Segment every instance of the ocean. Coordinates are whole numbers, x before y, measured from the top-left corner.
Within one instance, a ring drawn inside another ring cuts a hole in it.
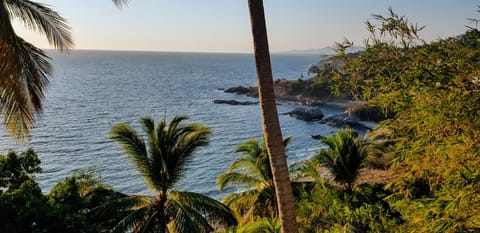
[[[112,124],[119,122],[129,122],[140,132],[138,121],[142,116],[152,116],[156,121],[176,115],[186,115],[190,117],[189,122],[198,122],[210,127],[213,133],[209,145],[197,151],[192,162],[188,166],[185,176],[177,185],[175,189],[202,193],[218,199],[226,194],[219,193],[216,184],[217,176],[226,171],[229,164],[242,155],[233,152],[236,146],[251,138],[261,138],[261,121],[259,105],[237,106],[213,104],[212,99],[221,99],[245,101],[256,101],[252,98],[225,93],[218,89],[239,86],[256,86],[256,76],[253,54],[223,54],[155,52],[95,51],[75,51],[65,54],[49,51],[55,70],[54,75],[50,78],[51,86],[47,89],[43,115],[36,123],[28,143],[24,145],[16,144],[1,127],[0,136],[0,153],[6,154],[9,149],[19,151],[32,147],[41,159],[43,172],[36,175],[36,179],[40,184],[43,192],[47,193],[57,183],[78,169],[95,169],[102,177],[103,181],[120,191],[129,194],[151,194],[133,165],[127,162],[118,145],[107,138]],[[312,139],[309,135],[316,134],[326,135],[333,133],[336,129],[316,123],[301,121],[285,115],[279,115],[284,137],[293,136],[286,152],[289,164],[311,157],[321,146],[317,140]],[[311,55],[288,55],[272,54],[273,75],[275,79],[296,79],[302,76],[307,77],[308,68],[319,60],[321,56]],[[279,102],[278,113],[287,112],[298,106],[289,103]],[[343,109],[332,107],[320,107],[326,116],[342,112]]]

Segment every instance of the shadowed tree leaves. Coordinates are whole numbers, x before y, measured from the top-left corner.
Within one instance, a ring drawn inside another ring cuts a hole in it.
[[[65,19],[46,5],[26,0],[0,0],[0,7],[0,112],[3,116],[3,122],[8,132],[18,140],[23,142],[28,138],[36,117],[42,112],[42,105],[44,97],[44,92],[49,83],[48,76],[52,74],[52,67],[48,61],[50,58],[41,50],[17,36],[13,28],[12,23],[13,19],[18,19],[29,29],[37,31],[46,37],[49,42],[55,48],[63,51],[73,47],[73,41],[69,27]]]

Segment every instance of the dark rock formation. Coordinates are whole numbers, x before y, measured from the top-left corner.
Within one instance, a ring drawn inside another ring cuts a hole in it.
[[[251,97],[258,97],[258,88],[256,87],[250,87],[239,86],[235,87],[229,88],[223,91],[226,93],[233,93],[239,95],[245,95]]]
[[[216,99],[212,101],[214,102],[212,103],[217,104],[221,104],[238,105],[255,105],[259,103],[260,102],[244,101],[228,100],[222,100]]]
[[[295,108],[294,110],[283,114],[284,115],[288,115],[296,118],[301,120],[308,121],[313,121],[320,120],[322,119],[324,115],[320,109],[316,108]]]
[[[353,114],[347,113],[341,113],[343,114],[339,114],[328,117],[320,121],[319,122],[319,123],[324,124],[326,124],[333,127],[349,127],[358,130],[371,130],[371,128],[366,126],[365,125],[361,123],[359,118]]]
[[[352,114],[356,116],[362,121],[373,121],[378,122],[387,119],[392,118],[395,116],[392,114],[386,114],[378,107],[374,106],[370,106],[368,103],[364,102],[359,102],[348,107],[345,112],[348,113]]]
[[[274,83],[274,89],[275,97],[280,100],[293,102],[296,104],[313,106],[320,105],[332,101],[346,101],[351,100],[350,96],[344,94],[336,95],[332,95],[328,86],[326,83],[319,83],[312,79],[302,80],[303,79],[293,80],[277,79]],[[225,93],[232,93],[251,97],[258,98],[258,87],[250,87],[238,86],[230,88],[224,90]]]

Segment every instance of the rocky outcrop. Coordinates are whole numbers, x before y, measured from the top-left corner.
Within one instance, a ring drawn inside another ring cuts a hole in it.
[[[233,93],[239,95],[244,95],[257,98],[258,96],[258,88],[256,87],[250,87],[239,86],[230,88],[224,90],[225,93]]]
[[[343,114],[339,114],[328,117],[318,122],[322,123],[320,124],[325,124],[334,127],[349,127],[354,129],[363,130],[371,130],[371,128],[366,126],[360,122],[360,118],[354,115],[355,114],[345,113],[341,113]]]
[[[238,105],[255,105],[259,103],[258,101],[252,102],[254,101],[244,101],[228,100],[222,100],[216,99],[212,101],[214,102],[212,103],[217,104],[221,104]]]
[[[324,115],[322,111],[320,109],[316,108],[295,108],[294,110],[283,114],[284,115],[288,115],[296,118],[301,120],[308,121],[317,121],[322,119]]]
[[[330,94],[330,90],[325,86],[314,85],[312,81],[298,80],[276,80],[274,83],[274,92],[277,99],[285,101],[293,102],[299,105],[305,105],[314,106],[321,105],[329,101],[347,100],[350,98],[343,96],[345,95],[335,96]],[[239,95],[243,95],[251,97],[258,98],[258,87],[253,87],[238,86],[230,88],[224,90],[225,93],[233,93]]]
[[[393,118],[393,114],[386,114],[378,107],[374,106],[370,106],[368,103],[364,102],[359,102],[349,106],[345,111],[345,112],[356,116],[362,121],[370,121],[379,122],[386,119]]]

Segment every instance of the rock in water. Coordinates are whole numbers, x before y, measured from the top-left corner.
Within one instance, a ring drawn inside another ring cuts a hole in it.
[[[324,115],[322,111],[320,109],[316,108],[295,108],[294,110],[286,113],[285,114],[296,118],[301,120],[308,121],[315,121],[320,120],[322,119]]]
[[[254,105],[258,104],[258,102],[244,101],[228,100],[220,100],[216,99],[212,101],[214,102],[212,103],[217,104],[221,104],[238,105]]]
[[[234,93],[240,95],[244,95],[252,97],[258,97],[258,88],[256,87],[250,87],[239,86],[235,87],[229,88],[223,91],[226,93]]]
[[[347,113],[341,113],[343,114],[339,114],[328,117],[320,121],[319,122],[319,123],[328,125],[334,127],[343,127],[347,126],[358,130],[370,130],[372,129],[368,127],[361,123],[359,117],[353,114]]]

